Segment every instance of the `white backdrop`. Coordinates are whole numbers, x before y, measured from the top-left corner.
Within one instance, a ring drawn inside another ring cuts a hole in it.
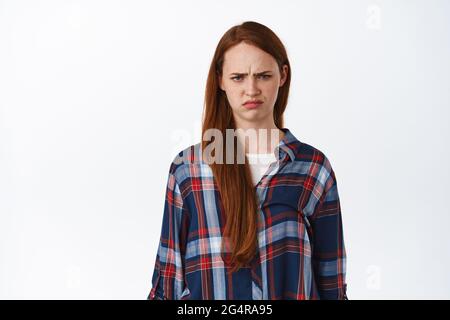
[[[249,20],[261,22],[277,33],[286,46],[292,67],[291,94],[284,123],[300,140],[316,147],[328,155],[336,174],[341,201],[347,257],[348,299],[450,299],[450,242],[448,236],[450,207],[447,202],[449,175],[450,63],[450,1],[331,0],[327,1],[169,1],[0,1],[0,299],[145,299],[149,292],[162,220],[165,189],[170,162],[178,151],[200,141],[200,125],[206,76],[215,47],[223,33],[233,25]]]

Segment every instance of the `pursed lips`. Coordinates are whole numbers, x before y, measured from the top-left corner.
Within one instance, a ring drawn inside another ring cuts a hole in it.
[[[258,105],[264,102],[260,100],[249,100],[245,102],[244,105]]]

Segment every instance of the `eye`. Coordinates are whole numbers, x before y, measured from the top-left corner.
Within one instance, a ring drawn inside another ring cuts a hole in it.
[[[232,77],[231,79],[235,81],[239,81],[242,77],[238,75],[239,76]]]
[[[272,76],[270,75],[260,75],[259,77],[263,79],[268,79]]]

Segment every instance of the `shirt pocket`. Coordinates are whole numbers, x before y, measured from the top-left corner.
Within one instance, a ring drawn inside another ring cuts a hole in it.
[[[263,216],[265,220],[264,224],[266,229],[270,228],[272,233],[270,238],[274,241],[278,241],[282,238],[289,239],[289,242],[294,241],[303,255],[310,258],[312,255],[311,227],[307,218],[303,213],[302,209],[298,207],[299,203],[299,199],[296,197],[276,197],[265,201],[261,207]]]
[[[300,206],[300,201],[304,194],[304,188],[300,185],[286,185],[288,186],[276,187],[270,190],[267,190],[266,195],[264,200],[261,204],[261,208],[266,210],[269,209],[272,216],[276,218],[277,215],[281,213],[282,215],[291,213],[294,216],[299,214],[303,215],[302,211],[298,209],[302,206]]]

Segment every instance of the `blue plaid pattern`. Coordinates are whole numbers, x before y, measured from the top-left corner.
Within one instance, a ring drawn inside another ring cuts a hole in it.
[[[273,300],[277,299],[292,300],[347,299],[345,278],[346,270],[346,260],[341,211],[335,174],[327,157],[320,150],[300,141],[286,128],[281,128],[285,134],[275,150],[278,161],[272,163],[255,188],[259,200],[258,233],[258,251],[250,265],[230,274],[221,256],[221,244],[224,227],[224,211],[210,166],[201,161],[201,144],[192,145],[179,153],[171,163],[168,176],[161,233],[152,279],[152,287],[146,299],[207,300]]]

